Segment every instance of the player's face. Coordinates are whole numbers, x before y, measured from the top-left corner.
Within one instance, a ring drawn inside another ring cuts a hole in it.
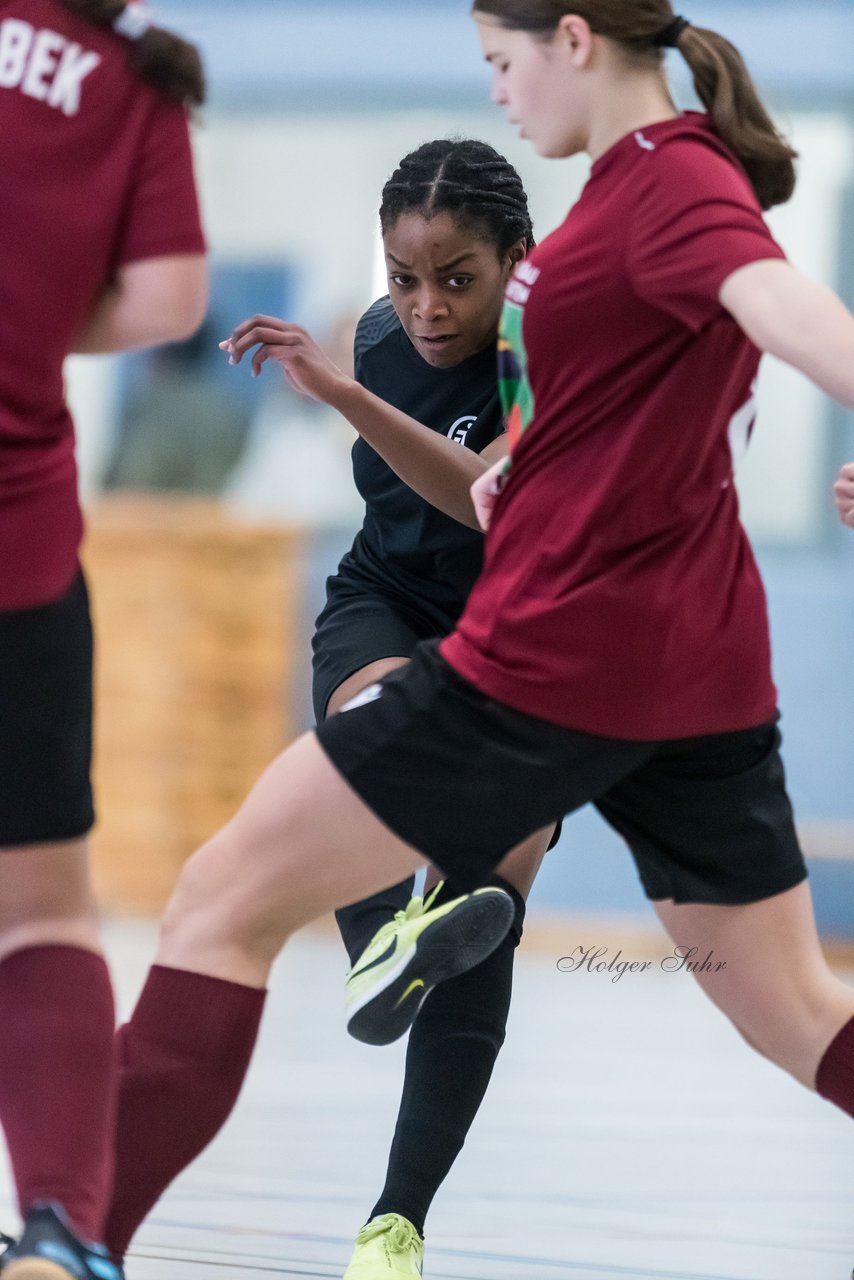
[[[494,19],[475,13],[475,19],[484,56],[492,70],[491,100],[504,108],[509,124],[520,126],[520,136],[529,140],[539,155],[551,158],[568,157],[585,149],[587,134],[586,84],[578,69],[586,64],[589,51],[589,28],[573,19],[562,20],[551,40],[540,39],[527,32],[502,28]]]
[[[489,240],[476,238],[470,229],[460,226],[450,213],[440,213],[429,219],[417,213],[405,213],[384,233],[384,244],[390,296],[405,332],[424,361],[437,368],[450,368],[495,342],[503,301],[504,289],[515,262],[524,255],[521,246],[500,261],[496,247]]]

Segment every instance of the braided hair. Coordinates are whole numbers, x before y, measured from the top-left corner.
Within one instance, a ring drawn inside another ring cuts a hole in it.
[[[493,243],[501,258],[518,240],[524,240],[529,251],[535,244],[526,193],[516,169],[489,144],[470,139],[444,139],[424,143],[405,157],[383,188],[379,222],[384,236],[392,228],[403,213],[417,213],[428,219],[446,211],[458,222]]]

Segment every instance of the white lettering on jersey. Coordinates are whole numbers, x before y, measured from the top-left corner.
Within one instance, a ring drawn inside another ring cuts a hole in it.
[[[375,683],[368,686],[362,690],[340,708],[340,712],[345,712],[350,711],[379,699],[383,692],[383,686],[379,683]]]
[[[79,113],[81,86],[83,81],[98,65],[101,59],[99,55],[91,51],[84,51],[78,43],[71,43],[66,47],[54,78],[48,98],[48,105],[61,109],[67,117]]]
[[[469,431],[477,420],[477,415],[465,415],[457,419],[448,430],[447,434],[449,438],[463,445],[465,445]]]
[[[60,51],[65,47],[66,41],[58,33],[42,29],[36,36],[26,72],[21,84],[22,92],[40,101],[44,101],[47,97],[51,79],[55,72],[58,64]]]
[[[27,58],[33,41],[34,31],[30,24],[11,18],[0,23],[0,88],[13,88],[19,85],[23,76]]]
[[[508,284],[505,295],[507,300],[524,306],[528,301],[531,289],[540,275],[540,269],[523,260],[516,268]]]
[[[20,88],[21,92],[56,109],[61,109],[66,116],[73,116],[79,112],[82,81],[97,67],[101,60],[99,54],[83,50],[79,44],[67,41],[61,34],[46,29],[36,32],[30,24],[16,19],[6,19],[0,25],[0,88]]]
[[[730,450],[734,472],[747,451],[751,433],[756,420],[757,412],[756,385],[754,381],[749,399],[733,416],[730,421],[728,430]]]

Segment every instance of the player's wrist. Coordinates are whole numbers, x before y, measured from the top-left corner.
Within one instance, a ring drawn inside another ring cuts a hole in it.
[[[367,394],[362,386],[353,378],[336,369],[336,375],[330,386],[327,401],[328,405],[349,419],[363,405]]]

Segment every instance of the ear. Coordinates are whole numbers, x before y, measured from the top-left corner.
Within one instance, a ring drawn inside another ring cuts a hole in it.
[[[569,54],[574,66],[581,67],[587,64],[592,54],[594,37],[589,24],[586,19],[574,14],[566,14],[559,21],[554,38],[558,45]]]
[[[523,237],[510,247],[505,254],[505,260],[511,272],[527,255],[527,242]]]

